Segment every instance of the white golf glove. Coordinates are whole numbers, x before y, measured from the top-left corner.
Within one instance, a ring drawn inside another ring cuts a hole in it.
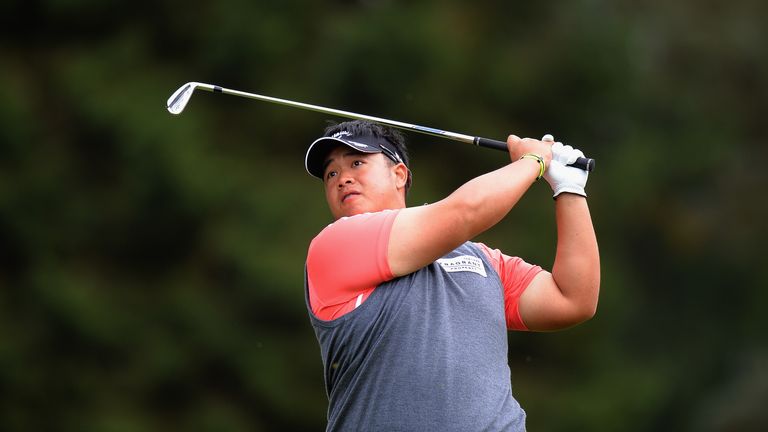
[[[563,192],[577,194],[586,197],[585,187],[588,177],[588,171],[567,165],[575,162],[580,157],[584,157],[583,152],[568,145],[564,145],[560,142],[555,142],[552,146],[552,159],[543,176],[553,190],[553,199]]]

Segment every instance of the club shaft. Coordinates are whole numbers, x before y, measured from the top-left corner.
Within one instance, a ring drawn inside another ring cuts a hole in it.
[[[337,116],[354,119],[365,120],[398,128],[450,139],[470,144],[474,144],[475,137],[468,135],[440,130],[388,119],[326,107],[304,103],[262,95],[206,84],[201,84],[197,87],[215,93],[220,93],[249,98],[322,113]]]
[[[369,121],[402,129],[474,145],[508,152],[507,144],[502,141],[495,140],[432,128],[368,115],[299,102],[246,92],[198,82],[189,90],[200,89],[215,93],[220,93],[263,101],[341,117]],[[595,164],[594,159],[581,157],[571,165],[587,171],[592,171]],[[176,99],[182,98],[185,92],[179,89]],[[175,105],[176,100],[169,102],[169,107]]]

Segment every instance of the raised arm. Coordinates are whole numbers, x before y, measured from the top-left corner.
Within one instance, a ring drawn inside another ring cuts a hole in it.
[[[547,165],[551,157],[551,143],[527,138],[523,140],[511,134],[507,141],[512,163],[499,169],[478,177],[463,185],[446,198],[435,203],[401,210],[394,222],[390,236],[388,258],[392,273],[397,276],[405,275],[427,265],[496,224],[510,211],[540,174],[540,164],[533,158],[520,159],[524,154],[531,153],[539,155]]]
[[[568,146],[557,143],[553,145],[553,159],[548,168],[545,177],[552,187],[555,199],[555,209],[558,239],[555,259],[552,272],[541,272],[533,279],[520,298],[519,309],[523,321],[530,330],[546,331],[566,328],[587,320],[595,314],[598,300],[600,280],[600,267],[598,247],[584,189],[588,174],[584,171],[566,165],[584,154]]]

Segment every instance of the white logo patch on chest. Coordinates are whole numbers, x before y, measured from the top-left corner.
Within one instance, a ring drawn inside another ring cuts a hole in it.
[[[480,275],[487,278],[487,275],[483,263],[481,259],[473,256],[464,255],[452,258],[442,258],[435,261],[447,272],[472,272]]]

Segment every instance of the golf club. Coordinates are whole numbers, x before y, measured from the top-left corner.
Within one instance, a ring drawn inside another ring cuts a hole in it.
[[[452,132],[391,120],[335,109],[261,95],[225,88],[219,86],[197,82],[188,82],[182,86],[171,95],[167,102],[167,109],[171,114],[178,115],[183,111],[195,90],[199,89],[215,93],[220,93],[248,98],[337,116],[361,120],[365,120],[402,129],[439,137],[483,147],[499,150],[508,151],[506,142]],[[587,171],[593,171],[595,164],[594,159],[588,158],[579,158],[571,165]]]

